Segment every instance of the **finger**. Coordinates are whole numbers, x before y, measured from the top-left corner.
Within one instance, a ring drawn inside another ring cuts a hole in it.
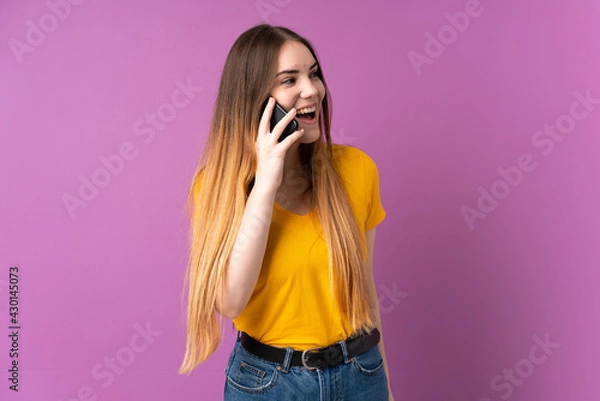
[[[271,117],[275,102],[273,97],[269,97],[267,104],[264,110],[260,120],[259,127],[259,133],[269,133],[270,131],[270,123]]]
[[[272,132],[277,139],[278,139],[284,130],[293,119],[295,116],[297,112],[295,108],[293,108],[277,123]]]
[[[288,136],[282,141],[278,144],[283,145],[283,146],[287,152],[287,149],[301,137],[304,135],[305,130],[303,128],[301,129],[296,131]]]

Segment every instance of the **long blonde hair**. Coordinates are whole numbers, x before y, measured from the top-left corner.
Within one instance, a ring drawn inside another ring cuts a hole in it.
[[[247,199],[253,186],[257,162],[255,146],[262,106],[274,84],[279,51],[286,41],[296,41],[304,44],[318,62],[315,51],[309,42],[289,29],[262,24],[247,30],[234,43],[225,62],[208,138],[189,190],[186,205],[191,222],[190,233],[191,245],[183,292],[188,286],[186,354],[178,373],[190,373],[216,351],[221,339],[220,322],[215,308],[218,288],[226,273],[226,266],[239,230]],[[366,284],[367,278],[364,269],[367,251],[365,238],[359,228],[334,161],[330,132],[331,102],[321,67],[317,73],[326,88],[319,121],[322,135],[315,143],[299,144],[300,158],[312,196],[329,254],[329,266],[330,288],[334,291],[341,310],[355,333],[373,328]]]

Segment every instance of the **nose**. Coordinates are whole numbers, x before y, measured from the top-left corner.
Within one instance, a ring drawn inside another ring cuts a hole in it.
[[[301,85],[301,97],[305,98],[309,98],[316,97],[318,94],[318,90],[314,83],[313,82],[309,77],[305,77]]]

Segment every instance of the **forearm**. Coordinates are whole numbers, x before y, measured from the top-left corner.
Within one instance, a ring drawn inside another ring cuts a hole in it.
[[[383,331],[380,323],[378,328],[381,334],[380,342],[379,345],[379,349],[381,354],[383,358],[385,374],[386,374],[388,385],[388,389],[390,396],[389,401],[393,401],[393,399],[391,387],[391,383],[389,371],[387,361],[384,344],[384,340]]]
[[[385,350],[384,341],[384,337],[378,301],[376,300],[374,303],[374,307],[372,307],[372,311],[374,318],[374,323],[375,327],[379,330],[380,334],[380,341],[378,345],[381,354],[383,359],[385,373],[387,378],[389,392],[390,396],[389,400],[393,401],[393,398],[391,388],[391,383],[387,361]]]
[[[217,310],[223,315],[230,318],[235,318],[242,312],[249,300],[256,285],[263,262],[272,215],[276,190],[259,186],[254,186],[247,200],[239,231],[231,254],[228,260],[224,280],[222,284],[223,294],[217,295]]]
[[[368,248],[368,253],[366,262],[367,282],[369,304],[373,324],[380,332],[381,336],[380,338],[379,349],[382,356],[384,366],[384,370],[387,378],[389,395],[389,401],[395,401],[391,391],[391,383],[384,346],[383,333],[378,296],[373,271],[373,260],[374,246],[376,234],[376,229],[373,228],[366,232],[366,236]]]

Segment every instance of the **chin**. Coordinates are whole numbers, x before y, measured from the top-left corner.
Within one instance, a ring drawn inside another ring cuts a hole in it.
[[[305,134],[297,141],[300,143],[311,143],[317,141],[320,137],[320,133],[313,133],[305,132]]]
[[[311,127],[308,129],[305,128],[305,132],[303,136],[298,140],[298,142],[303,143],[310,143],[314,142],[319,139],[321,135],[320,128],[317,124],[316,126]]]

